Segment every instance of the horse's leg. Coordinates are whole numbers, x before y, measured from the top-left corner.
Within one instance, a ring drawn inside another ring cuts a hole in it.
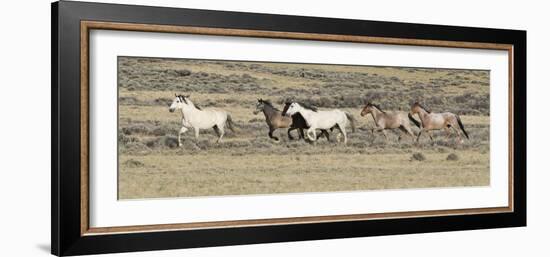
[[[384,130],[382,128],[376,127],[377,128],[373,128],[372,131],[373,135],[375,132],[381,132]]]
[[[220,125],[221,126],[215,126],[217,127],[217,131],[219,131],[218,138],[216,142],[217,143],[221,143],[223,137],[225,133],[224,127]]]
[[[197,141],[199,137],[199,129],[200,128],[196,127],[194,128],[195,138]]]
[[[415,138],[414,134],[409,126],[403,126],[405,129],[407,133],[411,138],[414,142],[414,136]]]
[[[339,124],[336,125],[336,126],[339,131],[339,134],[337,136],[337,142],[340,142],[340,139],[343,135],[344,139],[344,145],[346,145],[347,141],[347,136],[345,131],[345,127]]]
[[[433,144],[434,142],[433,137],[430,130],[429,130],[422,128],[419,133],[417,137],[417,140],[416,141],[418,142],[420,137],[422,133],[422,132],[426,132],[430,138],[430,139],[432,142]]]
[[[338,123],[338,127],[340,131],[344,138],[344,145],[348,144],[347,143],[347,134],[345,130],[345,127],[339,124]]]
[[[216,124],[213,128],[214,131],[218,138],[220,136],[220,132],[217,125]]]
[[[305,141],[305,137],[303,128],[300,128],[298,129],[299,133],[299,139],[304,139]]]
[[[450,136],[451,136],[451,132],[449,128],[449,126],[445,126],[444,129],[446,133],[445,141],[446,140],[447,142]]]
[[[330,142],[329,135],[328,131],[324,129],[321,129],[321,133],[317,136],[317,141],[320,137],[324,136],[328,139],[326,140]]]
[[[213,126],[215,127],[211,127],[213,128],[215,133],[216,133],[216,137],[217,135],[219,139],[220,137],[220,128],[219,130],[218,125]],[[218,142],[218,140],[215,141]]]
[[[400,142],[402,138],[402,136],[407,134],[407,130],[406,129],[402,124],[399,128],[399,129],[401,132],[398,138],[398,142]]]
[[[430,138],[432,142],[434,142],[433,135],[432,137],[432,132],[429,130],[426,131]]]
[[[457,143],[461,143],[463,142],[462,138],[462,134],[461,136],[459,129],[457,128],[453,125],[451,127],[456,134],[457,142]]]
[[[384,136],[386,141],[388,141],[388,138],[386,132],[383,128],[378,127],[372,130],[374,131],[372,132],[374,135],[374,132],[382,132],[382,133]]]
[[[189,130],[185,127],[181,127],[180,131],[178,133],[178,146],[181,147],[182,145],[181,138],[181,134],[185,133],[185,132]]]
[[[312,141],[315,142],[316,140],[316,133],[314,128],[310,127],[306,132],[306,136]],[[311,134],[312,132],[313,136],[312,138],[310,134]]]
[[[290,132],[293,130],[298,129],[296,128],[292,127],[287,130],[288,139],[290,140],[294,140],[294,139],[291,134]]]
[[[385,129],[381,129],[382,132],[385,138],[386,142],[388,142],[388,138],[387,133]]]
[[[426,131],[422,128],[419,132],[416,139],[416,142],[419,142],[420,137],[422,133],[422,132]]]
[[[280,140],[275,136],[273,136],[273,132],[275,131],[275,128],[270,128],[269,132],[268,134],[270,138],[275,140],[278,141]]]
[[[325,134],[326,132],[328,136],[328,132],[324,129],[320,129],[320,135],[319,133],[316,137],[316,141],[317,140],[323,136],[327,136]]]

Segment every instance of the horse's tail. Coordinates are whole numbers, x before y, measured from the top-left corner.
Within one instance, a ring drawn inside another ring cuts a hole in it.
[[[235,132],[234,125],[235,125],[230,114],[228,112],[226,122],[228,128],[233,132]]]
[[[460,117],[457,115],[455,115],[455,116],[457,120],[457,122],[459,126],[467,138],[469,139],[469,136],[464,127],[463,123],[461,121]]]
[[[345,112],[345,114],[347,118],[350,122],[351,128],[352,128],[352,132],[355,132],[355,121],[356,121],[352,114],[348,113],[350,112]]]
[[[408,117],[410,121],[411,121],[419,128],[421,128],[421,126],[420,122],[415,119],[414,118],[411,114],[412,113],[408,113]]]

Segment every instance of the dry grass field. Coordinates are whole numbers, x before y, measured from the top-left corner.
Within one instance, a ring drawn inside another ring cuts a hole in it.
[[[119,57],[119,171],[119,199],[312,192],[439,187],[485,186],[489,184],[489,71],[414,68],[297,64]],[[336,131],[332,132],[330,142],[323,138],[315,145],[299,140],[289,141],[286,136],[286,129],[277,130],[274,134],[282,140],[277,142],[267,137],[268,130],[263,114],[253,114],[258,98],[269,99],[281,109],[285,100],[292,99],[314,105],[322,109],[337,108],[351,112],[358,121],[356,132],[348,134],[348,146],[336,143]],[[407,110],[416,100],[435,112],[449,111],[460,115],[471,138],[458,145],[455,140],[445,140],[445,132],[435,132],[434,144],[424,135],[418,144],[407,137],[397,143],[398,130],[388,133],[390,138],[387,143],[381,133],[373,134],[370,130],[375,126],[372,117],[360,117],[361,109],[367,101],[376,103],[386,110]],[[228,132],[222,144],[216,144],[214,130],[201,130],[200,140],[195,140],[192,130],[185,134],[183,147],[177,147],[177,133],[181,125],[181,112],[168,112],[168,106],[173,100],[174,93],[191,94],[191,100],[202,107],[222,109],[230,113],[237,126],[236,133]]]

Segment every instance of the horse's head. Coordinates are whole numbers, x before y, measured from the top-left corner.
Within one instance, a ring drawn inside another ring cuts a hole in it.
[[[370,113],[374,115],[376,115],[376,111],[377,112],[385,113],[385,111],[381,109],[381,107],[376,104],[368,102],[366,106],[363,109],[361,113],[361,116],[364,116]]]
[[[265,103],[263,99],[259,98],[261,99],[258,99],[258,101],[256,105],[256,109],[253,112],[254,115],[258,114],[259,112],[263,110],[264,106]]]
[[[415,102],[415,103],[411,105],[411,107],[410,114],[413,115],[419,113],[420,109],[419,111],[420,106],[418,102]]]
[[[294,102],[293,103],[289,103],[285,104],[285,108],[283,110],[282,115],[286,115],[291,116],[300,111],[302,108],[298,103]]]
[[[293,103],[291,102],[285,102],[285,103],[284,107],[282,111],[282,115],[285,116],[287,111],[288,111],[289,106]]]
[[[372,112],[373,110],[373,106],[370,102],[366,104],[362,110],[360,115],[363,116],[364,116]]]
[[[411,114],[413,115],[418,113],[425,112],[429,113],[431,112],[424,107],[418,102],[415,102],[411,107],[410,115]]]
[[[188,94],[187,96],[175,94],[175,98],[173,99],[172,103],[169,108],[169,112],[173,112],[178,109],[182,109],[186,106],[188,102],[187,98],[190,96]]]

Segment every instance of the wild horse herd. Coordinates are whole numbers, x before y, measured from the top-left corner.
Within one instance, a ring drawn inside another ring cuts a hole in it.
[[[297,129],[299,138],[315,142],[324,135],[329,141],[329,131],[338,130],[337,141],[340,142],[342,137],[345,145],[347,141],[347,135],[346,128],[348,123],[354,133],[356,120],[351,113],[337,109],[325,110],[319,110],[315,107],[299,102],[286,102],[281,112],[268,100],[258,99],[254,115],[263,112],[269,131],[268,136],[276,141],[280,140],[272,134],[276,129],[287,128],[287,135],[290,140],[294,139],[290,132]],[[372,132],[381,132],[387,140],[386,130],[398,128],[401,132],[398,141],[406,134],[413,139],[419,140],[421,135],[425,132],[433,142],[432,130],[445,130],[448,138],[455,132],[457,142],[463,142],[460,130],[468,139],[469,137],[459,116],[451,112],[433,113],[416,101],[411,107],[408,113],[401,111],[385,111],[377,105],[372,103],[367,103],[360,113],[361,116],[372,115],[376,128]],[[234,132],[234,124],[230,114],[223,110],[203,109],[196,105],[190,100],[190,96],[176,94],[169,108],[170,113],[181,109],[182,117],[182,126],[178,134],[178,145],[182,146],[181,135],[192,128],[198,140],[200,129],[213,129],[218,137],[217,142],[221,142],[227,128]],[[421,130],[415,135],[411,127],[411,122]],[[414,115],[418,116],[421,121],[415,120]],[[316,135],[319,128],[320,134]]]

